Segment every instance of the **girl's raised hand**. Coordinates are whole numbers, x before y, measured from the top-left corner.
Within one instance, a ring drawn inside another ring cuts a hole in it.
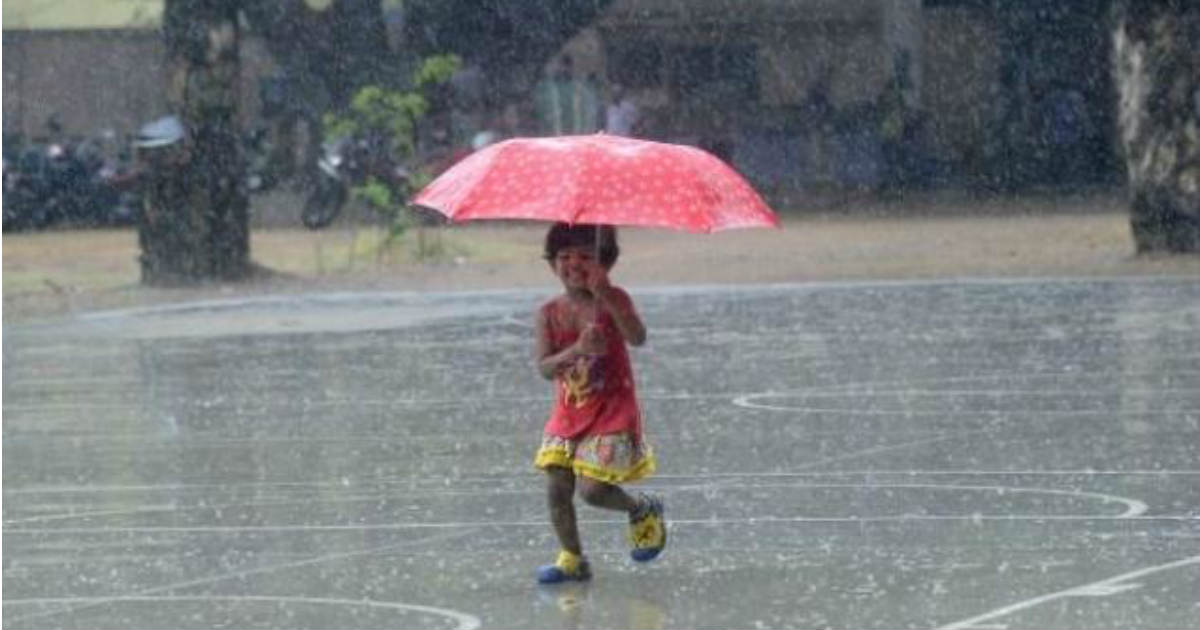
[[[581,333],[576,343],[580,352],[587,355],[600,355],[605,353],[607,348],[607,341],[600,327],[593,323],[587,325]]]

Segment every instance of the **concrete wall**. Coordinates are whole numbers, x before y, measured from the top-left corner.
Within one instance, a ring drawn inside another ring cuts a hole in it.
[[[154,30],[103,30],[37,31],[5,30],[3,34],[3,130],[5,134],[20,133],[30,137],[44,135],[47,118],[56,113],[67,134],[93,135],[104,129],[112,129],[119,134],[131,133],[146,121],[168,113],[164,95],[164,52],[160,34]],[[273,64],[260,43],[252,39],[242,41],[242,115],[249,120],[258,112],[258,78],[271,71]]]
[[[125,133],[146,120],[162,114],[163,56],[160,38],[155,31],[20,31],[6,30],[3,35],[3,129],[5,134],[18,133],[33,136],[44,134],[46,119],[55,113],[68,133],[93,134],[106,127]]]

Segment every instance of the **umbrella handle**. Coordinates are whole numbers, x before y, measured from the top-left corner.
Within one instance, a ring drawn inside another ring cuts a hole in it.
[[[595,227],[594,250],[594,260],[599,266],[601,258],[602,226],[598,224]],[[594,308],[591,314],[591,319],[590,324],[597,324],[599,320],[599,311],[600,305],[597,296],[593,293]]]

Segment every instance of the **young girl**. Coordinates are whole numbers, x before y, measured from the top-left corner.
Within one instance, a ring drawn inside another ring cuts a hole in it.
[[[555,563],[540,568],[536,577],[541,584],[590,579],[591,573],[580,543],[573,500],[576,489],[589,505],[629,513],[631,556],[636,562],[654,559],[666,544],[662,500],[643,494],[634,499],[618,485],[647,477],[656,469],[650,447],[643,442],[640,413],[626,344],[638,346],[645,342],[646,331],[627,292],[609,283],[608,274],[619,254],[614,227],[557,223],[548,231],[545,243],[545,257],[566,291],[540,307],[536,321],[536,364],[542,376],[555,382],[556,398],[535,463],[548,476],[548,501],[552,524],[562,548]]]

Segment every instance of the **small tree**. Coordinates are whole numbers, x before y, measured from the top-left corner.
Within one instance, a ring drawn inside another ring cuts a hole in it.
[[[401,90],[372,85],[359,89],[344,112],[327,114],[324,123],[328,140],[350,138],[366,143],[372,155],[386,157],[378,162],[389,170],[413,162],[418,149],[417,134],[419,123],[432,106],[430,92],[448,81],[462,63],[457,55],[440,55],[425,59],[412,78],[413,90]],[[418,229],[418,259],[427,256],[423,227],[407,204],[411,192],[423,186],[431,175],[415,167],[406,182],[375,169],[367,169],[365,180],[352,187],[354,197],[364,201],[384,217],[387,235],[379,246],[381,255],[415,222]]]

